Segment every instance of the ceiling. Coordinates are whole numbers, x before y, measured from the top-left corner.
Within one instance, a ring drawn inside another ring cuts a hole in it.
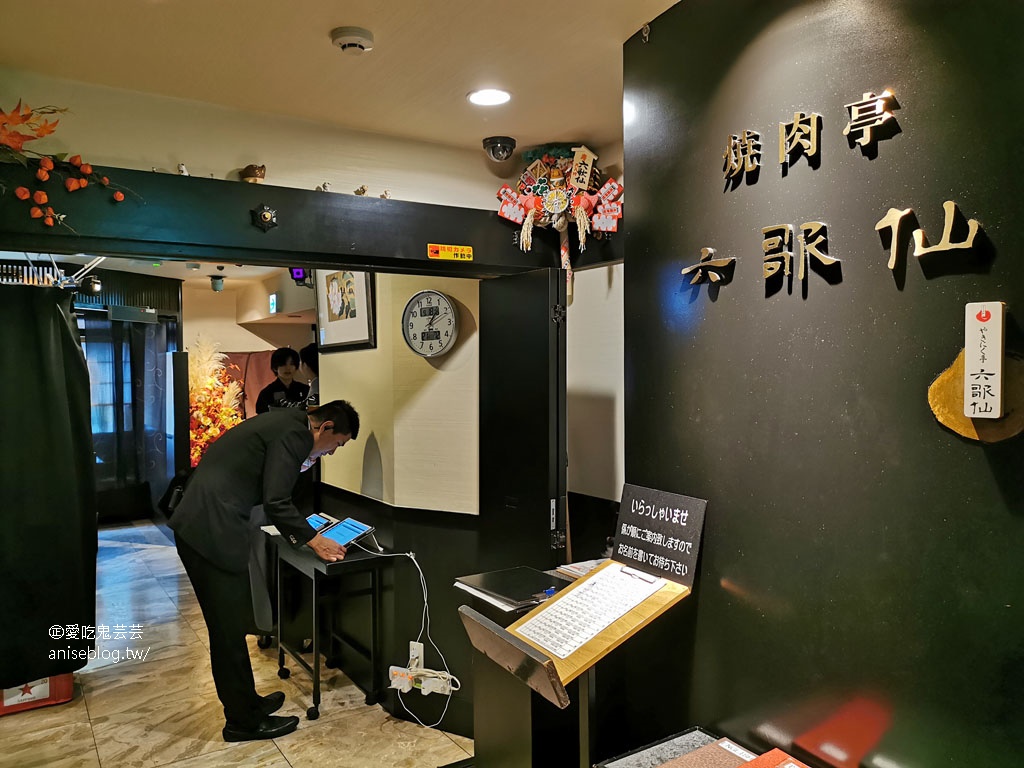
[[[482,137],[511,135],[521,148],[559,141],[582,141],[597,149],[621,141],[622,44],[676,0],[520,0],[516,4],[481,0],[287,0],[63,0],[54,4],[6,3],[0,28],[0,66],[96,84],[212,103],[242,110],[283,115],[347,128],[458,147],[480,149]],[[350,25],[369,29],[375,37],[372,53],[348,54],[331,45],[331,29]],[[465,94],[480,87],[499,87],[512,92],[510,103],[485,109],[468,104]]]
[[[0,66],[65,79],[216,104],[244,111],[281,115],[344,128],[481,151],[484,136],[512,135],[520,149],[560,141],[579,141],[599,149],[622,141],[622,44],[677,0],[565,0],[557,5],[541,0],[522,0],[515,4],[478,0],[287,0],[63,0],[56,4],[6,3],[0,28]],[[192,287],[208,286],[214,263],[193,272],[180,263],[108,259],[101,267],[178,277]],[[332,28],[357,25],[373,32],[374,50],[360,54],[344,53],[330,42]],[[485,108],[469,105],[465,94],[482,86],[508,89],[513,99],[503,106]],[[224,269],[227,290],[279,270],[228,265]],[[20,261],[22,254],[0,254]]]
[[[263,267],[213,262],[194,262],[166,261],[158,259],[141,259],[107,258],[95,268],[109,270],[122,270],[149,274],[159,277],[181,279],[187,287],[210,288],[210,277],[215,276],[224,278],[225,288],[237,287],[238,281],[245,282],[262,281],[271,275],[280,273],[284,269],[277,267]],[[74,257],[60,256],[57,261],[67,262],[71,259],[85,261],[86,257]]]
[[[126,271],[182,280],[184,286],[194,288],[211,288],[210,276],[224,277],[224,290],[236,290],[254,282],[259,282],[284,270],[278,267],[262,267],[227,263],[207,262],[188,262],[154,259],[136,259],[116,257],[103,259],[92,269]],[[50,256],[46,254],[0,251],[0,262],[20,263],[40,267],[51,266]],[[58,254],[53,257],[58,264],[86,266],[96,257],[83,254],[68,255]],[[67,268],[64,273],[70,276],[76,270]]]

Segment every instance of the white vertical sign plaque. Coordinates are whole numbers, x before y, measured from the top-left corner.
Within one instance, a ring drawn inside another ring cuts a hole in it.
[[[965,311],[964,406],[964,415],[971,418],[997,419],[1003,417],[1003,374],[1005,305],[1000,301],[967,303]]]

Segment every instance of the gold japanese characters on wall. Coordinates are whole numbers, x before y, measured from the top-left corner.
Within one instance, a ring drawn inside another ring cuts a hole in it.
[[[899,108],[894,96],[888,89],[879,95],[865,91],[862,99],[845,105],[850,118],[843,130],[852,148],[856,144],[868,157],[877,154],[877,141],[893,137],[900,129],[892,111]],[[793,121],[778,123],[778,161],[784,177],[791,165],[803,156],[812,168],[820,167],[820,137],[823,117],[819,113],[794,112]],[[738,134],[730,135],[723,156],[724,160],[723,171],[727,185],[734,189],[745,179],[749,185],[756,182],[761,165],[761,134],[758,130],[747,129]]]
[[[928,403],[937,421],[961,436],[988,444],[1024,433],[1024,358],[1016,352],[1004,350],[1001,319],[1007,308],[999,302],[967,304],[965,346],[948,369],[938,376],[928,389]],[[943,227],[938,238],[925,232],[912,208],[889,207],[873,225],[899,288],[910,248],[926,276],[974,271],[988,246],[980,220],[966,216],[954,199],[943,202]],[[797,224],[776,222],[760,228],[761,273],[767,298],[795,281],[804,285],[811,268],[832,285],[841,281],[841,259],[829,253],[829,227],[823,220]],[[870,161],[878,157],[878,144],[902,131],[892,112],[900,108],[891,89],[880,93],[864,92],[862,98],[845,105],[848,120],[842,132],[852,149],[858,148]],[[817,112],[796,111],[791,120],[777,123],[779,175],[786,177],[794,164],[805,160],[812,171],[821,167],[821,133],[824,117]],[[764,139],[761,130],[750,127],[728,136],[723,156],[724,194],[744,194],[741,188],[756,185],[763,168]],[[734,279],[738,257],[719,254],[708,244],[700,249],[700,260],[681,269],[691,286],[706,282],[716,289]],[[752,227],[750,244],[753,251],[755,231]]]
[[[841,260],[829,254],[828,225],[823,221],[808,221],[796,226],[787,222],[776,222],[760,228],[762,271],[768,297],[787,286],[792,290],[794,274],[797,282],[803,283],[808,279],[809,267],[820,273],[829,284],[841,283]],[[942,236],[932,245],[925,231],[919,226],[913,210],[890,207],[874,226],[889,254],[888,269],[895,271],[901,266],[900,257],[907,244],[906,231],[911,229],[915,255],[919,260],[934,254],[973,250],[983,227],[977,219],[965,219],[955,201],[945,201],[944,206],[945,217]],[[869,159],[877,156],[878,142],[892,137],[901,131],[892,111],[900,108],[892,91],[887,89],[880,94],[864,92],[862,98],[844,105],[849,117],[843,131],[851,148],[858,147]],[[820,168],[823,115],[815,112],[796,111],[792,120],[778,123],[778,160],[781,175],[785,177],[794,163],[804,159],[812,169]],[[762,166],[762,135],[759,130],[748,128],[728,137],[722,157],[726,192],[736,193],[743,184],[750,186],[757,182]],[[714,246],[701,247],[700,261],[682,268],[681,273],[693,285],[706,282],[715,286],[731,282],[737,261],[737,256],[718,255]]]

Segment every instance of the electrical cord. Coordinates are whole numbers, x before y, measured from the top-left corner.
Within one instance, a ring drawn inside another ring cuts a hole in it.
[[[421,642],[425,634],[430,645],[437,653],[441,660],[444,667],[444,672],[425,669],[418,669],[417,673],[426,678],[437,679],[447,682],[450,690],[446,697],[445,705],[440,716],[436,722],[430,725],[423,723],[417,715],[408,709],[404,701],[402,691],[398,691],[399,702],[404,710],[419,724],[424,727],[433,728],[437,726],[442,722],[450,703],[452,694],[461,688],[461,683],[458,678],[451,674],[445,657],[430,635],[430,619],[428,597],[428,589],[425,576],[413,552],[401,553],[386,553],[376,540],[375,536],[371,533],[377,551],[371,550],[356,540],[353,544],[371,555],[381,557],[408,557],[417,569],[419,576],[423,599],[423,607],[421,615],[421,626],[415,642]]]

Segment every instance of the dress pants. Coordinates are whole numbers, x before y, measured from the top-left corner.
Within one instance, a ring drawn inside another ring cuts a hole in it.
[[[212,671],[218,696],[223,706],[226,721],[231,726],[246,730],[253,730],[264,717],[259,709],[260,699],[256,691],[246,636],[253,624],[249,571],[232,572],[221,569],[199,554],[180,537],[176,535],[176,546],[201,608],[209,634]]]

